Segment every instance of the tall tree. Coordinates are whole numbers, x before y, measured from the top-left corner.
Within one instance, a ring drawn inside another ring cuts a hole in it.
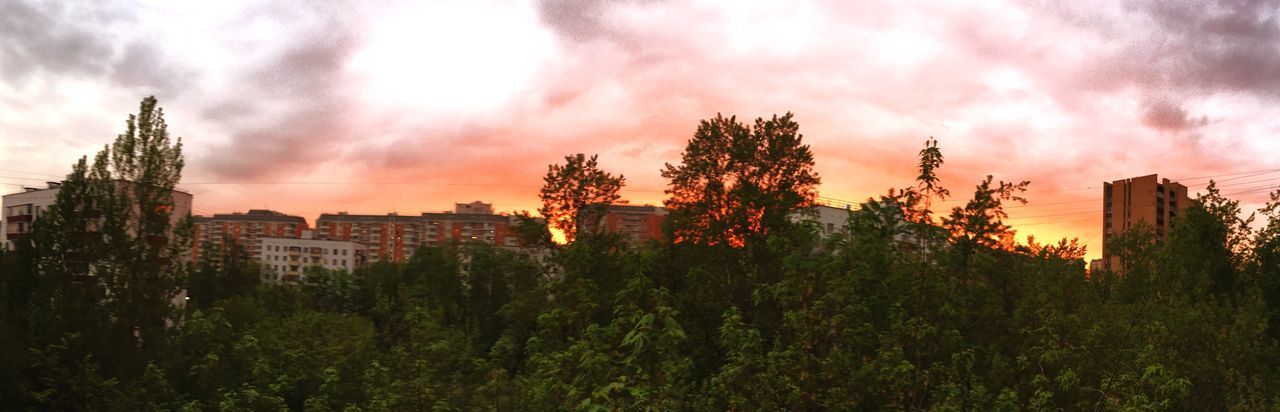
[[[803,144],[799,128],[791,113],[765,120],[759,117],[751,128],[737,121],[735,117],[724,118],[721,114],[710,120],[703,120],[682,155],[682,162],[678,165],[667,164],[661,174],[669,180],[666,205],[669,209],[676,241],[709,244],[727,243],[734,246],[744,245],[749,239],[762,236],[789,223],[792,215],[812,205],[820,179],[814,169],[813,156],[808,146]]]
[[[54,296],[70,293],[98,304],[114,328],[112,335],[134,342],[127,346],[141,349],[143,353],[154,353],[154,346],[162,341],[167,321],[172,313],[171,301],[178,293],[185,266],[178,260],[190,247],[190,220],[184,218],[177,227],[173,223],[174,189],[181,176],[183,165],[180,140],[171,143],[163,113],[153,96],[142,100],[138,113],[128,117],[125,131],[95,156],[92,165],[81,159],[63,184],[51,209],[34,224],[30,246],[31,266],[41,279],[52,287]]]
[[[565,165],[553,164],[549,166],[540,195],[542,206],[539,211],[551,227],[562,231],[567,241],[571,241],[583,230],[589,230],[595,227],[605,207],[619,199],[618,192],[625,182],[625,177],[621,175],[615,176],[600,169],[597,162],[597,155],[587,157],[583,154],[565,156]]]

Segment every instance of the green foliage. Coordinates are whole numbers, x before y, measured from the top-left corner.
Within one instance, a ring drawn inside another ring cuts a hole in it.
[[[189,307],[203,309],[211,307],[216,301],[246,294],[254,291],[262,280],[260,265],[249,260],[249,255],[242,245],[233,243],[225,250],[217,243],[210,242],[203,244],[199,256],[187,279],[186,286]]]
[[[1269,410],[1279,406],[1280,366],[1280,191],[1261,212],[1268,224],[1253,233],[1237,204],[1214,189],[1181,211],[1163,243],[1148,225],[1115,235],[1107,242],[1124,273],[1085,273],[1078,241],[1015,244],[1003,211],[1028,185],[983,180],[967,203],[936,219],[929,202],[949,196],[936,174],[943,161],[935,140],[925,142],[916,183],[870,200],[850,212],[843,232],[826,238],[795,215],[812,201],[812,160],[789,115],[748,126],[721,117],[703,122],[679,165],[663,171],[672,181],[674,231],[689,241],[631,245],[615,234],[578,232],[571,244],[547,248],[546,225],[526,217],[527,248],[466,245],[421,248],[406,263],[378,262],[351,272],[310,268],[297,287],[267,284],[241,250],[205,249],[184,280],[185,267],[136,260],[152,246],[106,242],[130,231],[100,223],[98,212],[143,201],[94,181],[112,168],[142,176],[126,153],[162,138],[125,138],[91,168],[85,160],[74,168],[58,204],[17,252],[0,253],[0,403],[15,410],[994,410]],[[182,279],[191,297],[183,318],[164,317],[156,301]],[[134,135],[160,134],[156,121],[139,115]],[[155,287],[137,283],[142,273],[161,277]],[[136,287],[129,297],[111,296]]]

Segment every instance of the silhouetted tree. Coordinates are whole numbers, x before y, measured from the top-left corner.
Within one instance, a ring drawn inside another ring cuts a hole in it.
[[[626,179],[621,175],[615,176],[602,170],[598,166],[596,154],[588,158],[583,154],[565,156],[565,165],[555,164],[549,166],[540,195],[542,203],[539,213],[546,219],[549,226],[562,231],[567,241],[573,241],[581,230],[594,228],[605,207],[619,199],[618,193]]]
[[[763,236],[788,224],[794,213],[801,212],[813,204],[820,179],[813,169],[814,161],[808,146],[803,144],[798,125],[789,113],[766,120],[759,118],[751,128],[738,122],[735,117],[726,118],[719,115],[711,120],[703,120],[683,152],[681,164],[666,164],[661,175],[669,180],[668,198],[665,204],[669,208],[676,241],[709,244],[727,242],[733,245],[741,245],[751,238]]]

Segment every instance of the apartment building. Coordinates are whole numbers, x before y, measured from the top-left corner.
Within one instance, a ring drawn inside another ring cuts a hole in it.
[[[614,204],[606,206],[597,223],[596,230],[602,233],[617,233],[622,235],[629,243],[636,244],[645,242],[650,240],[661,239],[663,235],[662,226],[667,216],[667,210],[662,207],[647,205]]]
[[[22,192],[4,195],[0,204],[3,219],[0,223],[0,231],[4,232],[3,243],[9,250],[14,248],[14,241],[29,234],[33,223],[54,205],[62,184],[58,182],[48,182],[45,188],[24,187]],[[190,214],[193,201],[193,197],[190,193],[174,190],[171,194],[171,223],[175,225],[182,219]],[[128,186],[129,182],[120,181],[119,184]]]
[[[1185,186],[1167,179],[1159,179],[1155,174],[1103,183],[1103,251],[1102,268],[1118,272],[1122,271],[1119,261],[1110,250],[1109,243],[1114,236],[1131,229],[1141,222],[1153,228],[1156,243],[1162,242],[1167,238],[1170,225],[1180,212],[1190,205],[1191,201]]]
[[[204,245],[212,243],[218,245],[224,250],[233,243],[244,247],[252,259],[260,259],[262,239],[267,237],[286,238],[299,238],[304,230],[308,229],[308,225],[304,217],[288,215],[274,210],[252,209],[245,213],[214,214],[210,217],[198,216],[193,217],[195,225],[193,248],[193,256],[197,256]]]
[[[825,204],[816,204],[813,209],[816,215],[815,217],[821,229],[823,236],[830,236],[837,233],[845,232],[853,204],[845,204],[841,207]]]
[[[477,201],[470,203],[456,203],[454,212],[424,213],[421,216],[422,231],[425,245],[436,246],[451,243],[469,243],[476,242],[502,246],[518,246],[518,238],[513,229],[514,224],[513,217],[505,214],[494,214],[492,204]]]
[[[258,253],[263,271],[264,281],[287,284],[293,284],[305,279],[305,270],[309,267],[319,267],[324,269],[353,271],[367,262],[368,246],[354,241],[316,239],[312,230],[304,230],[299,237],[262,237]]]
[[[384,215],[359,215],[343,212],[321,215],[316,221],[315,233],[317,239],[354,241],[368,246],[369,260],[385,259],[396,263],[408,259],[419,246],[440,246],[453,243],[477,242],[503,246],[518,246],[518,239],[513,230],[513,217],[505,214],[494,214],[492,204],[477,201],[469,203],[456,203],[453,211],[425,213],[415,216],[392,213]]]
[[[369,259],[374,260],[384,259],[395,262],[403,262],[421,245],[419,218],[415,216],[403,216],[393,213],[382,215],[358,215],[340,212],[335,214],[323,214],[316,220],[315,239],[349,241],[360,243],[368,247]]]

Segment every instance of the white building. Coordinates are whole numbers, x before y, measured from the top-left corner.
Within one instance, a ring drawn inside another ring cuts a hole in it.
[[[31,226],[35,218],[43,214],[55,201],[60,183],[50,181],[46,189],[26,187],[20,192],[3,196],[3,221],[0,225],[4,232],[3,244],[11,251],[14,247],[14,240],[26,234],[31,232]]]
[[[304,230],[301,238],[261,237],[261,262],[265,280],[292,284],[301,280],[307,267],[319,267],[332,270],[342,270],[352,271],[365,263],[368,249],[366,245],[352,241],[315,239],[311,230]]]
[[[844,207],[836,207],[831,205],[819,204],[813,208],[816,213],[815,219],[821,227],[823,237],[828,236],[845,231],[852,208],[859,206],[857,205],[845,204]]]
[[[1,211],[4,219],[0,224],[0,231],[4,232],[3,243],[9,249],[15,248],[13,241],[31,232],[31,225],[53,205],[61,188],[61,182],[48,182],[46,188],[36,188],[24,187],[24,191],[3,196]],[[172,196],[171,223],[176,224],[183,218],[191,214],[193,197],[190,193],[174,190]]]

